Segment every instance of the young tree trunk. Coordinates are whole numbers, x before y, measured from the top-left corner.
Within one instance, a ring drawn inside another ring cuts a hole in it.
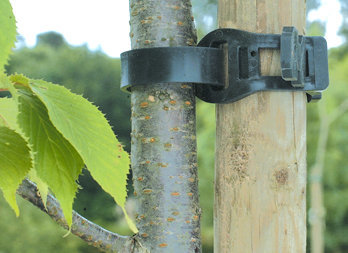
[[[196,138],[195,113],[195,97],[192,86],[188,84],[151,84],[147,86],[133,87],[131,96],[132,118],[132,139],[131,158],[134,186],[137,203],[136,223],[139,230],[139,242],[143,247],[152,252],[201,252],[200,229],[200,211],[198,197]],[[132,49],[152,47],[187,46],[196,44],[196,33],[193,22],[190,0],[174,0],[170,1],[160,0],[130,0],[130,20],[131,30],[130,34]]]
[[[304,253],[306,248],[306,95],[302,92],[260,92],[235,103],[217,106],[217,121],[215,195],[214,217],[215,223],[215,252],[231,252],[235,253],[262,252],[283,252]],[[281,33],[282,26],[296,26],[300,33],[304,33],[305,25],[305,0],[299,0],[255,0],[219,0],[219,26],[225,28],[236,28],[254,32],[273,33]],[[279,52],[267,50],[261,50],[261,71],[263,75],[280,75],[280,65]]]

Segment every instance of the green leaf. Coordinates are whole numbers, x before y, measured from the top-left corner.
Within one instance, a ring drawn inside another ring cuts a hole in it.
[[[13,14],[11,5],[9,1],[10,0],[1,0],[0,3],[0,59],[0,75],[3,75],[4,70],[4,66],[7,62],[10,52],[11,54],[11,49],[14,47],[16,39],[16,23],[15,18]]]
[[[9,91],[14,99],[17,99],[17,91],[14,87],[9,78],[9,77],[4,74],[2,75],[0,71],[0,91]]]
[[[14,210],[17,216],[19,215],[19,210],[16,201],[16,190],[29,171],[32,166],[32,163],[30,155],[30,150],[27,143],[21,136],[13,130],[9,128],[4,126],[0,126],[0,188],[2,191],[6,200]]]
[[[111,128],[103,114],[93,105],[81,96],[72,93],[66,88],[39,80],[30,80],[29,85],[34,93],[40,98],[47,108],[51,120],[54,125],[63,135],[71,143],[81,156],[94,179],[99,183],[101,187],[113,197],[119,206],[123,209],[130,227],[134,232],[138,231],[126,214],[124,207],[127,194],[126,185],[130,162],[128,153],[123,150],[122,146],[116,138]]]
[[[48,189],[48,185],[38,177],[35,169],[31,169],[28,175],[29,179],[36,184],[37,187],[39,191],[40,195],[40,196],[45,207],[47,210],[46,204],[47,202],[47,198],[49,190]]]
[[[6,126],[18,132],[19,128],[17,124],[17,119],[18,109],[17,104],[14,99],[10,98],[0,98],[0,125]]]
[[[39,176],[49,187],[53,192],[59,201],[69,227],[72,222],[72,206],[78,186],[76,182],[84,164],[81,158],[74,148],[57,130],[53,125],[48,116],[47,110],[43,103],[33,94],[31,93],[30,89],[23,86],[19,91],[19,108],[18,122],[24,133],[28,138],[34,154],[34,168]]]

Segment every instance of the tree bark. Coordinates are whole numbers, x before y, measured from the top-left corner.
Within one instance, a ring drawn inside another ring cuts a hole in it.
[[[304,253],[306,248],[306,95],[302,92],[259,92],[233,104],[218,105],[216,110],[217,124],[216,153],[215,198],[214,214],[215,228],[215,252],[231,252],[235,253],[262,252],[289,252]],[[300,33],[304,33],[305,25],[305,0],[281,0],[277,1],[269,0],[219,0],[219,27],[224,28],[234,28],[263,33],[281,33],[282,26],[296,26]],[[259,52],[261,60],[261,74],[266,75],[280,75],[280,66],[279,51],[263,50]]]
[[[147,86],[132,87],[131,103],[132,113],[132,137],[131,160],[134,186],[137,205],[136,223],[139,230],[139,240],[146,249],[152,252],[201,252],[200,229],[200,211],[198,197],[196,138],[195,113],[195,97],[192,86],[188,84],[151,84]],[[130,0],[130,20],[131,30],[130,34],[132,48],[181,46],[196,45],[196,32],[194,28],[190,0]]]

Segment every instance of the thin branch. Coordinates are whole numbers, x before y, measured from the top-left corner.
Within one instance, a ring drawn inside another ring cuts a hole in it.
[[[325,159],[325,154],[327,146],[328,135],[331,122],[329,118],[324,104],[319,104],[318,107],[319,121],[320,127],[319,134],[319,138],[317,146],[316,155],[316,159],[314,165],[313,165],[311,170],[312,174],[317,174],[315,175],[321,178],[312,179],[314,180],[321,181]]]
[[[136,244],[136,237],[124,236],[108,231],[86,219],[73,210],[73,223],[71,229],[71,233],[79,237],[91,245],[92,245],[102,251],[113,252],[131,252],[126,249]],[[25,179],[17,191],[19,195],[33,204],[46,213],[61,226],[66,229],[69,229],[59,204],[55,198],[51,195],[47,195],[47,211],[44,206],[37,188],[35,184],[29,180]]]
[[[345,113],[348,109],[348,99],[346,99],[329,115],[327,112],[324,104],[318,104],[318,112],[320,121],[320,125],[319,138],[316,154],[316,159],[314,164],[311,169],[318,178],[313,178],[313,180],[321,180],[322,173],[324,165],[325,155],[328,137],[329,131],[331,124]]]
[[[329,124],[333,123],[333,122],[348,110],[348,99],[347,99],[343,101],[332,113],[329,118]]]
[[[314,164],[311,169],[310,186],[310,201],[311,201],[309,213],[309,218],[311,238],[311,253],[323,253],[324,244],[325,208],[323,202],[323,191],[322,180],[325,158],[325,153],[326,151],[330,125],[329,118],[324,104],[318,104],[319,124],[320,124],[319,137],[316,154],[316,159]]]
[[[318,111],[320,123],[319,139],[318,142],[315,162],[311,169],[310,185],[311,193],[311,206],[309,214],[309,220],[311,227],[311,252],[315,253],[319,253],[324,252],[324,245],[325,213],[325,209],[323,201],[323,189],[322,180],[325,162],[325,156],[329,134],[331,124],[345,113],[348,109],[348,99],[346,99],[329,115],[326,110],[325,106],[326,105],[322,103],[318,105]]]

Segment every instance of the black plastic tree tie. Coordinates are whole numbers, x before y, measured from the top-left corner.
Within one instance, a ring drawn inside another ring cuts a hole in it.
[[[196,85],[196,96],[207,102],[214,103],[231,103],[259,91],[305,91],[309,102],[321,98],[321,91],[327,88],[329,82],[327,50],[326,40],[322,37],[315,37],[299,36],[295,27],[284,27],[282,35],[252,33],[234,29],[218,29],[206,35],[199,43],[197,47],[163,47],[138,49],[125,52],[121,54],[122,69],[121,88],[130,92],[132,87],[140,85],[149,85],[157,83],[192,83]],[[280,63],[282,71],[282,76],[262,76],[260,72],[260,49],[267,49],[280,50],[281,59]]]

